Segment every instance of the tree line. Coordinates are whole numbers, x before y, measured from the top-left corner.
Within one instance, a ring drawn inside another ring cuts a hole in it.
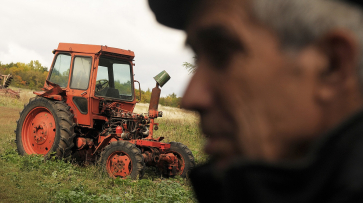
[[[178,96],[174,93],[173,93],[171,94],[170,94],[165,97],[160,97],[159,104],[166,106],[176,107],[180,108],[180,104],[182,97],[176,97]],[[140,102],[143,103],[150,103],[151,94],[151,90],[149,89],[146,91],[141,90],[141,98]],[[140,96],[139,96],[140,94],[138,89],[135,89],[135,95],[138,100]]]
[[[6,75],[10,74],[13,76],[13,80],[11,86],[15,87],[35,90],[39,90],[43,87],[48,74],[48,68],[44,66],[37,60],[33,61],[33,60],[28,63],[19,63],[21,62],[16,63],[2,64],[0,61],[0,75]],[[164,106],[180,107],[181,97],[177,97],[176,93],[172,93],[165,97],[160,97],[159,103]],[[151,93],[150,88],[146,91],[141,90],[142,95],[141,100],[142,103],[149,103],[150,101]],[[136,97],[139,98],[139,90],[135,90]]]
[[[45,81],[48,74],[48,68],[44,66],[42,66],[38,59],[27,64],[25,63],[19,63],[21,62],[16,63],[2,64],[0,61],[0,74],[5,75],[11,74],[13,76],[13,80],[11,84],[11,86],[22,88],[30,89],[34,89],[38,90],[43,87]]]

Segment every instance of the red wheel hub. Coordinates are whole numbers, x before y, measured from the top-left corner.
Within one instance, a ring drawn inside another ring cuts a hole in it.
[[[107,162],[107,170],[110,175],[114,177],[119,177],[124,178],[131,174],[132,168],[132,164],[130,159],[128,155],[122,152],[114,152],[108,157]]]
[[[54,143],[56,133],[56,129],[55,120],[53,116],[47,108],[43,107],[36,107],[29,112],[24,121],[22,128],[22,140],[24,148],[27,154],[42,154],[44,155],[48,153],[52,147]]]
[[[176,172],[177,175],[181,175],[183,173],[185,166],[185,162],[183,156],[177,152],[173,151],[170,152],[176,157],[174,158],[178,159],[174,161],[176,161],[177,167],[175,169],[171,169],[171,173]]]

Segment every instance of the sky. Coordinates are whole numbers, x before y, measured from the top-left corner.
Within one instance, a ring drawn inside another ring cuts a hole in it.
[[[1,0],[0,13],[0,62],[5,63],[17,62],[28,63],[32,60],[39,60],[43,66],[50,67],[54,56],[51,51],[57,48],[59,42],[101,45],[135,51],[135,65],[134,69],[135,79],[140,81],[142,90],[152,89],[155,85],[154,76],[165,69],[170,74],[171,79],[162,89],[162,97],[175,92],[180,97],[184,92],[187,84],[191,76],[182,65],[185,62],[193,62],[193,52],[185,46],[186,33],[159,25],[148,6],[147,0],[33,0]]]

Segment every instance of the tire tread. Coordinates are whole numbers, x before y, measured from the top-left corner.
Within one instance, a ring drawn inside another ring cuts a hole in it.
[[[26,116],[24,111],[29,108],[27,107],[33,105],[40,106],[44,106],[50,104],[54,112],[55,110],[55,115],[53,115],[55,122],[60,121],[58,122],[59,130],[59,134],[56,132],[56,136],[60,136],[58,146],[54,147],[54,151],[51,151],[47,154],[51,154],[52,152],[56,152],[56,158],[68,158],[71,156],[74,143],[73,141],[75,136],[74,130],[75,124],[73,121],[73,115],[70,111],[70,107],[63,101],[54,101],[43,97],[35,96],[37,97],[30,98],[28,104],[24,105],[24,109],[20,112],[20,118],[24,117],[23,122]],[[17,136],[18,152],[19,154],[24,155],[26,154],[24,150],[19,148],[20,143],[19,143],[18,139],[21,138],[21,134],[20,130],[22,127],[19,119],[17,122],[17,127],[15,131]]]

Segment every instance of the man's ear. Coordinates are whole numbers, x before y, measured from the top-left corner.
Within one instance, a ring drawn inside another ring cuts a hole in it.
[[[359,48],[357,39],[351,32],[343,30],[334,30],[323,36],[319,41],[318,45],[321,50],[326,57],[328,61],[327,66],[321,69],[318,77],[319,77],[320,88],[318,92],[318,96],[320,101],[324,102],[328,102],[353,90],[352,88],[357,88],[358,83],[357,68],[359,64]]]

